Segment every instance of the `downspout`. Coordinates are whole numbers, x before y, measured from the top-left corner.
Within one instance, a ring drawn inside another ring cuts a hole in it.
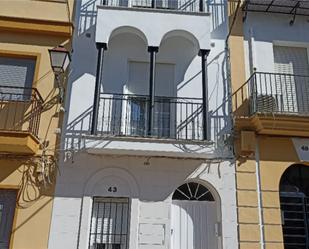
[[[256,148],[255,152],[256,166],[256,177],[257,185],[257,189],[258,213],[259,219],[260,237],[260,247],[261,249],[265,249],[264,227],[263,222],[262,200],[261,182],[260,167],[260,160],[259,143],[259,139],[257,136],[256,141]]]
[[[227,80],[226,78],[227,83],[228,109],[229,109],[231,126],[231,133],[233,137],[234,135],[234,117],[233,113],[232,92],[232,88],[231,69],[230,50],[229,43],[229,39],[232,33],[232,30],[236,21],[237,16],[239,11],[241,11],[241,0],[239,0],[235,11],[233,19],[229,28],[229,31],[225,41],[226,64],[226,74]],[[232,152],[234,156],[234,174],[235,190],[236,208],[237,206],[238,201],[237,184],[237,165],[236,154],[233,142],[232,143]],[[238,248],[240,249],[239,226],[238,211],[236,212],[237,220],[237,238]],[[230,16],[228,12],[226,16]]]

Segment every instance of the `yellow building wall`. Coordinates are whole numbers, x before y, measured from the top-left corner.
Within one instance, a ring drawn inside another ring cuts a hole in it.
[[[243,153],[240,149],[241,137],[241,130],[235,129],[235,148],[237,160],[236,175],[237,201],[238,211],[239,237],[240,249],[261,249],[261,236],[260,231],[258,201],[256,163],[259,158],[260,179],[261,187],[262,223],[263,225],[262,230],[266,249],[284,249],[283,242],[282,226],[279,193],[279,185],[281,177],[285,170],[290,166],[299,162],[291,137],[285,136],[256,135],[256,142],[252,141],[254,149],[257,144],[259,147],[259,155],[247,153]],[[240,114],[248,114],[248,107],[244,108],[236,103],[245,103],[242,98],[246,98],[240,90],[246,80],[244,46],[242,11],[240,10],[235,18],[235,5],[237,5],[237,1],[230,0],[230,7],[229,16],[230,25],[234,20],[234,25],[231,30],[231,35],[229,39],[231,74],[231,80],[233,96],[232,101],[236,118]],[[239,128],[245,130],[246,124]],[[243,92],[245,95],[247,91],[245,88]]]
[[[266,248],[270,248],[283,249],[282,224],[280,206],[279,192],[280,178],[288,167],[296,163],[300,163],[291,138],[285,137],[258,136],[259,156],[256,155],[251,158],[244,161],[244,159],[238,160],[237,173],[237,188],[238,210],[238,214],[240,241],[241,248],[260,248],[260,232],[258,214],[258,201],[256,167],[256,158],[260,158],[259,164],[260,168],[261,198],[264,239]]]
[[[46,148],[45,152],[48,158],[52,159],[50,164],[45,165],[49,173],[51,183],[42,181],[41,170],[42,172],[42,164],[40,160],[42,152],[42,147],[36,155],[32,156],[23,156],[16,154],[6,155],[0,152],[0,189],[17,189],[18,195],[12,232],[10,244],[10,248],[19,249],[47,249],[49,232],[51,220],[56,169],[57,151],[59,147],[59,138],[55,131],[57,128],[61,128],[62,115],[59,111],[60,105],[58,99],[59,92],[56,86],[54,76],[51,67],[48,49],[53,48],[60,44],[65,45],[70,51],[70,32],[66,36],[60,35],[48,31],[40,33],[41,28],[33,32],[22,32],[8,27],[7,29],[1,25],[1,21],[7,17],[13,18],[18,25],[32,28],[30,19],[44,20],[43,30],[49,25],[48,21],[52,20],[52,27],[54,21],[69,22],[67,5],[64,3],[59,3],[35,0],[2,0],[0,10],[0,55],[18,57],[28,56],[36,58],[36,63],[35,78],[33,83],[33,87],[37,88],[41,95],[44,101],[39,130],[39,137],[41,144],[45,144]],[[69,7],[73,8],[74,0],[69,0]],[[72,8],[69,12],[73,15]]]
[[[73,14],[73,10],[74,0],[59,0],[55,1],[51,0],[1,0],[0,16],[4,17],[21,18],[26,18],[39,20],[43,20],[63,22],[67,22],[72,20]]]

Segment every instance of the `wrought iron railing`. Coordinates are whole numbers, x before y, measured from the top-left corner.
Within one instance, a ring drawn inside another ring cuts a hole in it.
[[[298,115],[306,116],[309,115],[309,76],[289,74],[275,73],[255,72],[244,85],[239,88],[233,95],[234,110],[237,115],[252,115],[256,113]]]
[[[172,10],[182,11],[193,12],[197,12],[206,11],[204,7],[204,0],[101,0],[100,4],[105,6],[124,7],[149,8],[161,9]]]
[[[17,132],[28,132],[37,137],[38,133],[41,115],[43,104],[43,100],[39,92],[34,88],[29,88],[9,86],[0,86],[0,130],[4,131]]]
[[[202,105],[202,99],[195,98],[161,97],[155,97],[153,125],[152,129],[149,134],[148,123],[148,112],[150,101],[149,96],[139,95],[113,94],[101,94],[100,99],[100,104],[97,133],[99,135],[129,136],[138,137],[148,137],[193,140],[203,140]]]

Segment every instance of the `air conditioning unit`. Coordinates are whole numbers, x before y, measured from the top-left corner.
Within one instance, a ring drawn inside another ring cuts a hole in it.
[[[256,112],[263,113],[269,113],[278,112],[278,104],[275,97],[271,95],[266,95],[262,94],[257,96],[255,104],[256,108]]]

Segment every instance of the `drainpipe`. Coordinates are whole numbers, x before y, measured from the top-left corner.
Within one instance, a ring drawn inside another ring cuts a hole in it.
[[[252,75],[256,70],[256,55],[254,46],[255,44],[254,33],[253,28],[250,28],[249,31],[248,48],[249,46],[249,63],[250,75]]]
[[[258,136],[256,139],[256,148],[255,152],[256,164],[256,175],[257,187],[257,191],[258,197],[257,195],[258,207],[259,224],[260,232],[260,247],[261,249],[265,249],[264,229],[263,220],[262,200],[261,182],[260,167],[259,140]]]

